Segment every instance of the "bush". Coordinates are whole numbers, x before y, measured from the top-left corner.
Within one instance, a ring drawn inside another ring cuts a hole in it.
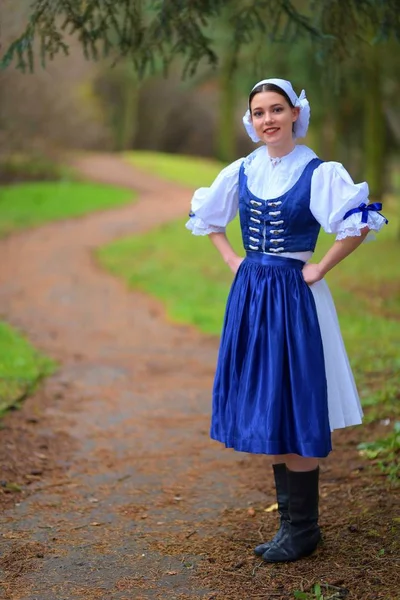
[[[16,154],[9,156],[0,156],[0,184],[13,183],[18,183],[28,181],[59,180],[71,177],[71,171],[64,166],[62,166],[56,161],[42,155],[31,155]]]

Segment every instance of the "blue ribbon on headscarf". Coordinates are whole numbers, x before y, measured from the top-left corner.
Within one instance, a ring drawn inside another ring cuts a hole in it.
[[[363,202],[357,207],[346,212],[342,220],[344,220],[353,214],[360,212],[362,213],[362,217],[361,221],[366,224],[368,221],[369,212],[377,212],[385,219],[385,223],[388,224],[388,220],[379,212],[382,208],[382,203],[375,203],[367,204]]]

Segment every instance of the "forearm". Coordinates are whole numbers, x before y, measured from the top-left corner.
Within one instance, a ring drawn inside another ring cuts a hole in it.
[[[367,226],[360,231],[361,235],[359,236],[351,236],[335,242],[319,263],[319,266],[322,272],[323,276],[335,266],[354,251],[363,241],[367,235],[369,230]]]
[[[230,267],[234,261],[237,260],[238,256],[232,247],[227,238],[225,233],[212,233],[208,236],[211,241],[220,254],[225,263]]]

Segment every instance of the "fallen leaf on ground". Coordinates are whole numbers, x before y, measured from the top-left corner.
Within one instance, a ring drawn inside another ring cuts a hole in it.
[[[22,490],[21,486],[15,483],[10,482],[6,484],[5,489],[5,490],[13,492],[18,492],[22,491]]]
[[[272,512],[278,510],[278,505],[277,503],[273,503],[265,509],[264,508],[264,512]]]

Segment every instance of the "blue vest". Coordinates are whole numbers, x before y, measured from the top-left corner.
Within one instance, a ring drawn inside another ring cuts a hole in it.
[[[323,161],[315,157],[305,167],[300,177],[293,187],[284,194],[274,200],[264,200],[257,197],[250,192],[247,183],[247,177],[244,171],[244,161],[241,166],[239,173],[239,210],[243,244],[246,251],[274,253],[291,252],[314,251],[320,229],[320,225],[309,209],[312,173]]]

